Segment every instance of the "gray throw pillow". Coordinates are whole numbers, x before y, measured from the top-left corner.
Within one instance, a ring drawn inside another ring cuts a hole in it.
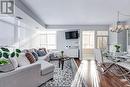
[[[37,50],[37,53],[39,57],[44,56],[47,54],[43,52],[45,51],[39,50]]]
[[[38,54],[37,53],[33,51],[32,54],[36,60],[37,62],[38,58]]]

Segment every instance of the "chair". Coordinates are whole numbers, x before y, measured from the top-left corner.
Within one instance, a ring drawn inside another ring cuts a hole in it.
[[[122,62],[118,62],[118,60],[117,60],[114,62],[109,60],[105,58],[106,59],[103,59],[102,54],[102,53],[101,49],[95,49],[94,52],[95,56],[95,60],[98,66],[103,69],[102,75],[103,74],[104,74],[109,71],[119,77],[122,77],[127,80],[130,85],[130,61]],[[114,69],[116,69],[114,70],[121,72],[119,74],[114,72],[115,71],[110,71],[113,70]],[[104,66],[107,64],[110,64],[108,66]],[[110,59],[112,59],[111,57]]]
[[[120,72],[121,70],[122,74],[118,76],[123,76],[129,83],[130,85],[130,61],[126,61],[128,62],[121,62],[117,63],[120,67]]]
[[[101,49],[94,49],[95,59],[96,63],[100,68],[101,69],[103,74],[107,73],[106,72],[110,71],[110,70],[114,65],[115,67],[115,63],[107,59],[108,58],[103,59],[102,54],[102,53]],[[108,66],[105,65],[108,64]]]

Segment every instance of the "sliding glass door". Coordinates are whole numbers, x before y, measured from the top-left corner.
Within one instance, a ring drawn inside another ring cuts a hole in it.
[[[104,49],[108,49],[108,31],[82,31],[81,36],[82,34],[81,38],[82,36],[82,42],[81,40],[82,46],[81,45],[82,49],[81,54],[82,55],[82,59],[94,59],[94,49],[96,48],[100,48],[104,50]]]
[[[95,32],[93,31],[83,31],[82,34],[82,59],[91,59],[93,56],[93,50],[95,47]]]
[[[96,48],[107,49],[108,49],[108,31],[97,31],[96,34]]]

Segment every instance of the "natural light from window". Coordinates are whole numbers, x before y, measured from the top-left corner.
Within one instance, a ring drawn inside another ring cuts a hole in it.
[[[97,36],[96,34],[97,40],[97,48],[106,48],[104,49],[108,48],[108,31],[97,31]]]
[[[82,37],[83,44],[83,48],[88,49],[93,49],[94,47],[94,39],[95,41],[94,36],[94,31],[83,31],[82,35],[83,39]]]
[[[45,31],[41,33],[40,36],[40,47],[43,47],[49,49],[56,49],[56,31]]]

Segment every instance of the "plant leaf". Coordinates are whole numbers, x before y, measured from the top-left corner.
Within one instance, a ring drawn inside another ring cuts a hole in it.
[[[9,49],[2,47],[1,50],[6,52],[10,52]]]
[[[4,52],[3,55],[4,58],[9,58],[9,54],[6,52]]]
[[[11,55],[11,57],[14,57],[15,56],[15,52],[12,52]]]
[[[2,56],[2,52],[0,50],[0,59]]]
[[[19,55],[20,54],[16,53],[16,56],[19,57]]]
[[[16,51],[17,53],[21,53],[21,50],[20,49],[16,49]]]
[[[9,61],[5,59],[0,59],[0,64],[2,65],[9,64]]]

